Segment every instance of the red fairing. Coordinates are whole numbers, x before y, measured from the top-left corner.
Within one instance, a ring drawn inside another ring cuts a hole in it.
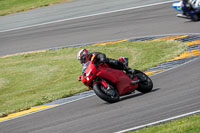
[[[123,71],[115,69],[109,68],[103,68],[105,69],[101,69],[101,70],[98,74],[99,77],[103,77],[102,78],[112,82],[117,88],[120,95],[122,95],[131,90],[133,90],[133,89],[138,87],[138,84],[134,85],[135,86],[131,85],[131,81],[133,81],[129,78],[130,77],[123,72]],[[136,78],[135,80],[137,80]]]
[[[90,62],[87,68],[83,74],[82,73],[82,78],[81,78],[84,85],[88,86],[91,85],[92,82],[96,76],[97,71],[98,72],[94,64],[92,63],[94,62]]]
[[[86,66],[86,69],[83,70],[83,74],[82,75],[79,79],[82,81],[84,85],[89,86],[87,87],[92,88],[93,85],[97,83],[101,83],[103,85],[107,88],[108,86],[106,81],[110,81],[117,89],[119,94],[122,95],[130,91],[131,91],[135,90],[138,86],[137,82],[135,85],[132,85],[131,83],[132,79],[130,79],[130,78],[127,74],[120,70],[110,68],[109,66],[105,64],[103,65],[97,66],[95,65],[93,60],[89,62],[88,62]],[[100,77],[98,78],[103,80],[95,80],[95,81],[93,80],[97,78],[95,77]],[[137,78],[134,78],[134,80],[137,80]]]

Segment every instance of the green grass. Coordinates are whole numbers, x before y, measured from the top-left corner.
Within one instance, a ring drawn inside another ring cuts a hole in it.
[[[24,11],[40,7],[47,6],[52,4],[59,3],[67,1],[73,1],[71,0],[0,0],[0,16],[1,16],[13,13]]]
[[[51,50],[44,52],[38,53],[34,53],[0,58],[0,116],[5,116],[10,113],[16,112],[27,109],[33,106],[40,105],[52,101],[56,99],[67,97],[80,92],[86,91],[87,89],[82,83],[77,81],[78,76],[81,74],[81,66],[79,62],[76,58],[76,55],[79,50],[83,48],[82,46],[78,48],[72,48],[60,49],[55,51]],[[116,59],[120,56],[125,56],[129,58],[129,66],[133,68],[138,69],[143,71],[149,68],[157,65],[164,62],[169,59],[182,53],[186,48],[186,44],[178,42],[172,41],[145,41],[141,42],[137,42],[121,43],[103,46],[90,46],[84,47],[92,51],[97,51],[106,53],[107,57],[114,58]]]
[[[198,114],[199,115],[194,115],[186,117],[179,119],[163,124],[162,124],[155,126],[148,127],[140,130],[128,132],[131,133],[200,133],[200,115]]]

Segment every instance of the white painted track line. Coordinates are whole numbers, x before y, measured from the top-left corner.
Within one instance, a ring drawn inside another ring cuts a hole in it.
[[[167,1],[158,3],[151,4],[140,6],[129,8],[121,9],[112,11],[106,12],[95,14],[83,16],[71,18],[58,20],[54,21],[47,22],[33,25],[21,27],[11,29],[5,30],[0,31],[0,33],[12,31],[18,30],[22,29],[35,27],[44,25],[57,23],[66,21],[78,19],[90,17],[95,16],[106,14],[118,12],[130,10],[142,8],[147,7],[159,5],[173,2],[178,1],[176,0],[169,0],[171,1]]]
[[[196,111],[191,112],[184,114],[180,115],[165,119],[158,121],[143,125],[131,128],[116,132],[117,133],[125,133],[125,132],[137,130],[143,128],[150,126],[155,125],[166,122],[180,118],[194,114],[200,113],[200,110],[198,110]]]

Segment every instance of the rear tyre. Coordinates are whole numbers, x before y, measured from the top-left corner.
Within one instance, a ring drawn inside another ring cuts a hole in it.
[[[96,95],[102,99],[103,100],[108,102],[109,103],[114,103],[119,101],[120,97],[119,98],[119,93],[117,91],[113,86],[109,85],[112,91],[112,95],[107,94],[106,90],[107,92],[107,89],[100,83],[96,83],[95,85],[94,83],[93,89]]]
[[[137,69],[137,73],[134,75],[137,76],[140,81],[138,84],[138,88],[136,90],[140,92],[145,93],[151,92],[151,91],[153,87],[153,83],[151,79],[144,73],[138,70]]]
[[[195,21],[199,21],[199,16],[195,14],[196,15],[194,15],[191,17],[192,21],[197,22]]]

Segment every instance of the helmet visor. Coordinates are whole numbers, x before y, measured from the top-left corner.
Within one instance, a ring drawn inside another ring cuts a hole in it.
[[[82,64],[86,63],[86,57],[82,57],[81,59],[80,57],[80,63]]]

